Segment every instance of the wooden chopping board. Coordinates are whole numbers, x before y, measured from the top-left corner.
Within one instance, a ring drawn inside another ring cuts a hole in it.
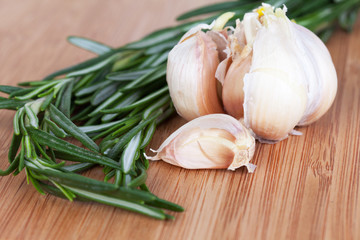
[[[147,183],[152,191],[159,196],[184,206],[186,211],[175,215],[175,221],[159,221],[120,209],[99,204],[71,202],[47,195],[39,195],[32,186],[26,184],[24,172],[17,176],[0,177],[0,239],[360,239],[360,85],[360,21],[358,21],[351,36],[339,29],[327,44],[338,72],[339,86],[336,99],[330,111],[322,118],[310,126],[297,129],[302,132],[302,136],[293,136],[275,145],[258,144],[253,162],[258,166],[254,174],[248,174],[244,168],[234,172],[223,170],[186,170],[160,162],[151,163]],[[112,46],[119,46],[139,38],[156,29],[175,24],[174,18],[182,12],[216,1],[196,0],[155,0],[123,1],[109,0],[46,1],[38,0],[0,0],[0,84],[16,84],[23,81],[39,79],[52,71],[77,63],[88,58],[92,55],[67,44],[65,38],[69,35],[80,35],[106,43]],[[12,134],[12,111],[0,110],[0,168],[4,170],[7,166],[7,154]],[[150,147],[156,148],[174,130],[186,122],[179,117],[175,117],[158,128]],[[92,174],[102,174],[93,170]]]

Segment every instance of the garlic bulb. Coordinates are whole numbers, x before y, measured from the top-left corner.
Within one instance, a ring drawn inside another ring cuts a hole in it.
[[[167,79],[171,96],[177,111],[181,116],[188,120],[207,114],[225,112],[238,119],[244,118],[245,126],[250,128],[259,140],[279,141],[287,137],[289,133],[294,133],[294,127],[298,125],[307,125],[319,119],[331,106],[337,92],[337,75],[331,57],[326,47],[315,34],[301,26],[289,20],[286,15],[287,7],[275,9],[268,4],[263,4],[260,8],[244,15],[243,21],[237,20],[236,27],[233,31],[227,31],[222,28],[232,14],[224,14],[211,25],[202,24],[192,29],[184,35],[180,43],[169,53]],[[216,77],[222,85],[222,89],[216,86]],[[220,89],[222,94],[215,94]],[[205,34],[202,29],[208,30]]]
[[[223,77],[219,79],[223,84],[223,101],[226,112],[237,118],[244,117],[245,124],[254,132],[259,139],[278,141],[286,138],[296,125],[303,125],[311,123],[321,117],[330,107],[335,97],[337,86],[336,72],[329,53],[325,46],[315,34],[291,21],[286,16],[286,7],[274,9],[269,5],[263,3],[263,7],[254,12],[245,14],[243,22],[238,23],[234,33],[229,39],[230,52],[229,58],[219,65],[218,73],[226,71],[226,74],[216,74]]]
[[[226,168],[230,170],[234,170],[242,166],[246,166],[249,172],[253,172],[256,166],[249,162],[254,155],[255,145],[255,141],[248,130],[237,120],[229,115],[221,114],[211,114],[194,119],[189,122],[170,135],[156,151],[155,157],[146,157],[151,160],[158,160],[162,159],[167,162],[174,165],[189,169],[219,169]]]
[[[182,37],[180,41],[170,52],[168,56],[167,71],[167,81],[171,97],[178,114],[187,120],[190,120],[203,115],[214,113],[223,113],[223,109],[221,101],[218,96],[217,89],[217,81],[215,77],[215,72],[220,61],[224,59],[226,55],[223,51],[227,46],[226,36],[227,32],[222,29],[227,21],[234,15],[231,13],[226,13],[218,18],[215,22],[210,25],[205,24],[201,24],[191,29]],[[203,32],[202,29],[214,29],[213,31]]]

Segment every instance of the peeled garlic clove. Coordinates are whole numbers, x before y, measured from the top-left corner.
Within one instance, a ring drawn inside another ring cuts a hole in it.
[[[254,155],[255,145],[255,141],[248,130],[239,121],[228,115],[222,114],[211,114],[194,119],[189,122],[170,135],[158,149],[154,157],[146,157],[151,160],[163,160],[174,165],[189,169],[221,169],[226,168],[230,170],[234,170],[242,166],[246,166],[249,172],[253,172],[255,166],[249,162]]]
[[[217,47],[212,38],[201,31],[199,31],[184,39],[171,50],[168,57],[167,72],[167,82],[169,87],[170,95],[178,114],[187,120],[190,120],[203,115],[214,113],[222,113],[223,109],[217,94],[217,88],[215,76],[215,72],[219,62]]]

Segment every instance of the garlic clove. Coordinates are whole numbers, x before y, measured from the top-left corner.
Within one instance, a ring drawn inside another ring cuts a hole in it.
[[[242,166],[246,166],[251,173],[255,167],[250,161],[254,154],[255,148],[255,141],[248,130],[237,120],[228,115],[222,114],[211,114],[194,119],[189,122],[170,135],[158,149],[155,156],[146,158],[153,160],[163,160],[174,165],[189,169],[222,169],[226,168],[230,170],[234,170]]]
[[[326,113],[331,106],[335,98],[337,90],[337,74],[329,52],[324,43],[311,31],[299,25],[293,24],[298,35],[303,41],[300,42],[303,44],[302,48],[306,50],[304,54],[308,55],[308,60],[305,61],[304,65],[309,64],[310,66],[306,67],[307,71],[314,74],[312,76],[308,76],[308,101],[306,110],[298,125],[307,125],[312,123],[317,120]],[[313,67],[313,72],[309,71]]]
[[[249,72],[253,56],[249,55],[245,58],[239,58],[232,62],[226,74],[223,85],[222,98],[224,106],[225,112],[238,119],[242,118],[244,114],[242,105],[244,101],[244,93],[243,88],[244,86],[243,79],[246,73]]]
[[[260,72],[253,72],[245,77],[244,86],[245,95],[244,102],[244,121],[247,127],[251,128],[258,138],[276,141],[284,140],[293,129],[295,127],[305,111],[307,99],[306,90],[304,86],[292,81],[285,75],[281,77],[283,73],[274,71],[264,72],[258,71]]]
[[[252,46],[254,42],[257,35],[257,32],[263,27],[260,21],[259,20],[259,14],[255,12],[251,12],[245,14],[242,22],[243,26],[246,43],[248,46]]]
[[[170,51],[168,58],[167,71],[167,81],[171,97],[178,114],[187,120],[190,120],[203,115],[214,113],[223,113],[222,106],[217,94],[217,83],[215,77],[215,72],[219,62],[217,47],[212,38],[201,31],[199,31],[184,39]]]
[[[210,37],[212,41],[216,44],[217,51],[218,53],[219,61],[222,61],[227,58],[227,54],[226,51],[228,42],[227,39],[227,32],[225,31],[209,31],[205,33],[207,34],[206,35]]]
[[[214,113],[224,113],[221,100],[222,87],[216,79],[215,75],[219,62],[227,58],[227,36],[228,38],[227,29],[223,27],[234,15],[234,13],[228,12],[221,15],[210,25],[204,24],[200,24],[194,27],[184,34],[180,41],[170,52],[168,56],[167,73],[167,80],[169,87],[169,91],[175,107],[179,115],[188,120],[204,115]],[[208,30],[204,34],[203,29]]]
[[[215,76],[219,83],[222,85],[224,84],[226,74],[229,68],[232,63],[232,59],[229,57],[220,62],[218,66],[216,71]]]
[[[229,41],[228,42],[228,55],[227,59],[223,60],[219,65],[216,72],[216,77],[223,86],[222,95],[222,99],[225,111],[225,112],[238,119],[243,118],[243,109],[242,105],[244,101],[243,80],[245,74],[249,72],[251,66],[252,60],[252,49],[246,44],[247,40],[245,35],[245,31],[244,24],[238,20],[236,22],[236,27],[234,30],[233,34],[228,37]]]
[[[251,128],[254,133],[260,138],[276,141],[286,138],[288,135],[298,123],[304,114],[307,104],[306,74],[302,62],[302,58],[297,54],[298,48],[296,44],[296,36],[293,32],[292,23],[285,15],[285,10],[276,9],[275,13],[269,14],[265,13],[262,19],[264,26],[259,29],[253,42],[253,47],[252,62],[250,70],[244,77],[244,90],[245,94],[243,108],[244,106],[244,120],[247,127]]]

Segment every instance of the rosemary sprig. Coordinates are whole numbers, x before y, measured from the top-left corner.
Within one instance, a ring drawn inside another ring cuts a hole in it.
[[[99,56],[70,67],[54,72],[40,81],[26,82],[19,84],[24,87],[0,86],[0,92],[8,94],[8,98],[0,97],[0,109],[8,109],[17,110],[14,119],[14,133],[8,155],[9,167],[5,171],[0,170],[0,175],[17,174],[24,169],[28,179],[41,194],[48,193],[71,200],[94,201],[126,209],[159,219],[172,219],[170,215],[166,214],[164,210],[183,211],[182,207],[157,197],[150,193],[145,183],[147,176],[146,171],[149,165],[148,161],[144,158],[144,152],[152,137],[158,124],[166,119],[174,112],[165,81],[167,54],[185,32],[200,22],[210,23],[218,16],[227,11],[232,11],[236,14],[227,24],[234,25],[236,19],[260,5],[262,1],[239,0],[214,4],[188,12],[177,19],[183,20],[203,14],[211,13],[215,15],[202,20],[190,21],[154,32],[139,40],[118,48],[114,48],[86,38],[72,36],[67,39],[71,43]],[[271,0],[267,2],[275,6],[286,4],[289,9],[289,16],[317,33],[325,40],[330,36],[337,20],[345,30],[351,30],[360,6],[360,0],[339,1],[323,0],[318,1],[302,0]],[[104,174],[104,181],[100,181],[78,174],[95,166],[102,166]],[[85,147],[80,147],[67,141],[67,136],[77,140]]]

